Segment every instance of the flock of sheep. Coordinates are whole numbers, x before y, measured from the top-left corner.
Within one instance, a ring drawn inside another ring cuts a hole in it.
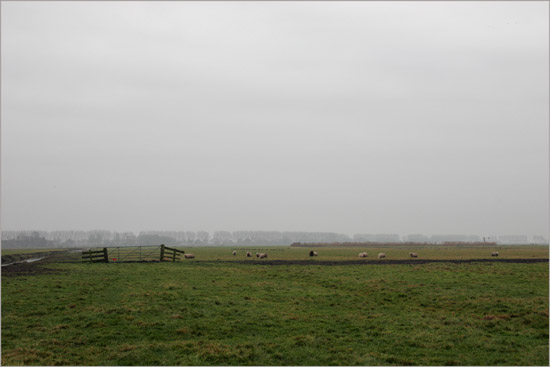
[[[260,258],[260,259],[269,257],[267,253],[256,253],[256,257]],[[362,252],[358,254],[359,258],[364,258],[368,257],[368,253],[366,252]],[[184,254],[184,258],[187,259],[191,259],[195,258],[194,254]],[[410,251],[409,256],[412,258],[417,258],[419,254]],[[309,257],[318,256],[318,252],[314,251],[310,251],[309,253]],[[386,253],[379,253],[377,257],[378,257],[378,259],[386,258]],[[490,255],[494,257],[499,256],[499,252],[495,251]],[[246,253],[246,257],[252,257],[252,253],[247,251]],[[232,253],[233,257],[237,255],[237,251],[234,250]]]
[[[368,257],[368,253],[366,252],[362,252],[360,253],[359,254],[359,258],[364,258]],[[386,258],[386,253],[379,253],[377,257],[379,259]],[[417,258],[418,256],[418,254],[413,252],[410,252],[409,255],[412,258]]]
[[[266,258],[268,257],[267,253],[256,253],[256,257],[261,258],[259,259]],[[247,251],[246,253],[246,257],[252,257],[252,253]],[[233,251],[232,254],[234,256],[238,255],[237,254],[237,251]]]

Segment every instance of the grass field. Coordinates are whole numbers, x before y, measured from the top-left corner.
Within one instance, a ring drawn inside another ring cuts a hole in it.
[[[365,251],[369,256],[365,261],[377,259],[377,253],[387,253],[387,259],[409,259],[409,252],[415,252],[419,254],[419,259],[461,259],[490,258],[493,251],[499,251],[499,258],[548,258],[549,253],[548,246],[498,246],[485,248],[477,247],[464,248],[454,247],[431,246],[415,247],[384,247],[372,248],[368,247],[346,248],[325,247],[321,248],[279,247],[239,246],[235,247],[210,247],[180,248],[196,255],[196,261],[205,260],[246,260],[246,251],[250,251],[253,255],[257,252],[267,252],[269,260],[291,260],[308,259],[312,261],[327,260],[357,260],[359,253]],[[319,255],[315,257],[308,257],[310,250],[317,251]],[[237,250],[237,256],[232,255],[233,249]]]
[[[51,263],[31,265],[59,270],[54,273],[2,277],[2,365],[411,365],[548,365],[548,263],[528,264],[487,263],[483,264],[434,264],[373,266],[351,265],[325,266],[313,265],[255,266],[225,262],[202,262],[198,260],[232,260],[231,248],[185,248],[196,255],[197,259],[173,263],[90,264],[72,263]],[[492,249],[424,248],[414,250],[420,257],[449,258],[489,257]],[[517,248],[497,248],[502,257],[548,257],[548,247],[521,246]],[[268,249],[270,259],[305,259],[309,249],[281,247]],[[361,249],[323,249],[314,260],[356,258]],[[406,258],[410,249],[366,249],[371,257],[378,252],[386,252],[390,258]]]

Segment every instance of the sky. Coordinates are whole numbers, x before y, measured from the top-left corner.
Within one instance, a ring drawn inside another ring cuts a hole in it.
[[[1,2],[1,229],[78,230],[103,229],[121,231],[160,230],[268,230],[354,233],[441,234],[549,234],[549,2],[70,2]]]

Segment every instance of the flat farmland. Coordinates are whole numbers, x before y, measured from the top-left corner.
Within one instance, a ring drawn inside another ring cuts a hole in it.
[[[186,252],[196,254],[196,259],[172,263],[89,264],[47,261],[25,266],[43,270],[17,276],[7,273],[2,278],[2,364],[7,365],[548,365],[548,263],[439,263],[377,266],[351,265],[316,265],[252,266],[243,262],[245,251],[268,252],[270,260],[357,260],[358,252],[367,251],[371,262],[378,252],[385,252],[389,259],[407,259],[410,251],[418,252],[419,258],[442,259],[460,259],[489,258],[493,248],[318,248],[319,256],[309,259],[307,248],[237,247],[238,256],[231,255],[233,248],[183,248]],[[500,258],[548,258],[548,248],[543,246],[499,247]],[[248,261],[256,263],[263,261],[254,257]]]
[[[240,260],[258,261],[254,255],[258,252],[264,252],[268,254],[268,260],[298,260],[321,261],[335,261],[358,260],[359,252],[368,252],[368,257],[364,261],[377,260],[378,253],[386,253],[386,260],[401,260],[410,259],[409,253],[414,252],[418,254],[418,259],[443,260],[492,259],[491,252],[499,251],[498,259],[518,259],[541,258],[548,259],[549,253],[548,246],[522,246],[467,247],[421,246],[410,247],[404,246],[369,247],[321,247],[317,248],[301,247],[282,247],[243,246],[231,247],[176,247],[197,256],[193,261]],[[308,256],[310,251],[318,251],[318,256],[312,257]],[[252,253],[253,258],[246,258],[247,251]],[[237,250],[237,255],[232,255],[233,250]]]

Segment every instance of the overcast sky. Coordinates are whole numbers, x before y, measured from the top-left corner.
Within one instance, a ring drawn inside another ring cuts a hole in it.
[[[1,220],[3,229],[214,230],[275,230],[340,232],[344,233],[547,234],[549,202],[549,7],[548,2],[297,2],[1,2],[2,90]]]

